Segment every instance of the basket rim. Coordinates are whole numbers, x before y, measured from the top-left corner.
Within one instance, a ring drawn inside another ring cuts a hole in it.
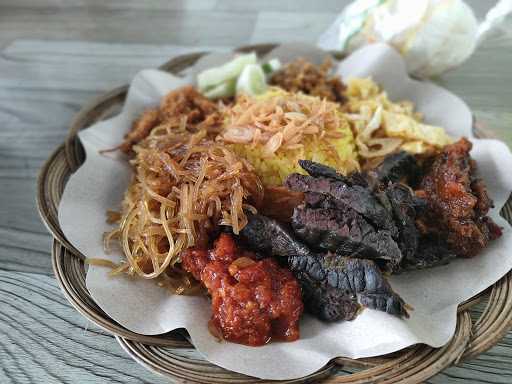
[[[37,177],[37,207],[44,224],[54,237],[54,243],[52,249],[52,264],[57,281],[66,298],[77,311],[102,329],[114,335],[120,344],[125,342],[164,346],[169,344],[161,341],[161,337],[140,338],[144,335],[136,334],[130,331],[124,332],[122,326],[117,325],[117,329],[113,329],[111,323],[103,322],[93,316],[70,295],[71,286],[68,286],[63,278],[63,272],[58,262],[55,250],[57,246],[62,247],[74,256],[82,259],[79,263],[83,263],[83,256],[69,243],[60,229],[58,222],[53,222],[48,212],[48,202],[52,200],[48,193],[47,183],[52,171],[52,166],[60,159],[64,158],[68,169],[71,173],[80,165],[78,161],[72,161],[79,158],[80,145],[76,135],[78,131],[89,125],[90,120],[101,117],[101,113],[110,103],[114,105],[119,101],[123,102],[129,86],[125,85],[105,93],[82,108],[75,116],[65,142],[55,149],[43,165]],[[479,321],[475,325],[479,325],[473,337],[469,337],[455,359],[450,364],[462,358],[471,358],[493,346],[512,326],[512,311],[503,311],[495,316],[489,316],[484,319],[484,315],[491,310],[491,299]],[[512,271],[509,272],[490,287],[460,305],[461,314],[468,317],[467,310],[484,296],[489,290],[494,298],[505,308],[512,308]],[[195,61],[208,52],[199,52],[178,56],[162,65],[160,69],[172,72],[171,67],[175,66],[179,67],[191,60]],[[243,52],[254,50],[270,50],[277,44],[266,44],[240,47],[234,51]],[[346,364],[347,360],[343,358],[334,359],[336,364]],[[489,325],[490,331],[482,330],[484,325]],[[112,323],[118,324],[111,319]],[[181,346],[190,345],[185,343]],[[65,182],[60,186],[63,188]],[[58,213],[58,203],[56,207]]]
[[[165,334],[155,335],[142,335],[131,331],[119,324],[104,313],[98,313],[88,310],[87,305],[83,302],[79,300],[79,296],[74,292],[78,288],[66,279],[66,273],[61,262],[59,262],[57,249],[61,247],[74,256],[73,252],[68,249],[54,237],[52,245],[52,268],[60,289],[65,297],[71,305],[74,308],[84,317],[103,330],[114,336],[130,339],[138,339],[139,341],[153,345],[170,346],[182,348],[183,347],[194,347],[188,340],[181,340],[176,337],[163,338],[163,336],[172,334],[179,335],[183,338],[182,332],[178,329]],[[83,268],[84,265],[83,259],[76,258]]]

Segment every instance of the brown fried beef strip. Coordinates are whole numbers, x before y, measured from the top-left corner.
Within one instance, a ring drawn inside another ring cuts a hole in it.
[[[371,222],[380,228],[389,230],[393,236],[397,234],[397,229],[392,218],[391,213],[384,208],[370,190],[359,185],[349,185],[342,181],[324,177],[313,177],[295,173],[288,176],[285,182],[286,187],[293,191],[303,192],[307,193],[314,192],[330,196],[334,199],[349,206]]]
[[[390,271],[397,269],[402,259],[402,254],[398,246],[388,230],[377,230],[361,216],[347,206],[342,208],[331,205],[327,199],[323,204],[317,208],[304,204],[296,207],[292,219],[292,228],[297,236],[312,247],[317,249],[330,251],[338,255],[378,260]]]
[[[258,252],[268,252],[275,256],[286,257],[290,268],[301,284],[305,306],[310,312],[327,321],[343,320],[351,320],[356,317],[362,307],[366,307],[386,312],[401,317],[408,317],[405,303],[392,289],[374,261],[349,257],[329,252],[325,253],[316,253],[304,244],[294,237],[293,233],[277,221],[261,215],[249,215],[247,224],[241,232],[241,236],[250,248]]]
[[[420,184],[420,189],[415,193],[420,197],[426,199],[429,207],[418,221],[418,227],[426,234],[431,234],[445,238],[451,249],[460,257],[473,257],[491,241],[501,236],[501,229],[486,215],[492,204],[482,181],[476,178],[476,165],[469,155],[472,145],[467,139],[463,138],[455,143],[445,147],[442,153],[435,158]]]

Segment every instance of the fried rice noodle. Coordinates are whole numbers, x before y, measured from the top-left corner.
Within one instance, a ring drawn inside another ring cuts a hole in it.
[[[111,241],[119,240],[127,262],[115,267],[112,273],[126,272],[147,279],[163,279],[162,284],[173,288],[176,292],[185,293],[194,287],[186,275],[174,265],[180,261],[180,252],[187,248],[195,246],[219,225],[231,225],[234,233],[238,233],[248,223],[244,210],[255,212],[256,208],[250,203],[262,200],[263,187],[248,162],[242,160],[222,144],[213,140],[205,130],[192,135],[185,135],[158,127],[157,133],[153,132],[133,148],[136,157],[131,161],[136,174],[125,195],[118,226],[104,237],[105,248],[109,250]]]

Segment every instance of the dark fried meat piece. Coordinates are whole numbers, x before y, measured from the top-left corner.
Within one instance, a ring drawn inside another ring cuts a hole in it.
[[[343,94],[345,90],[345,86],[338,76],[330,76],[329,73],[332,66],[332,60],[326,59],[322,65],[318,66],[308,62],[303,59],[298,59],[284,66],[281,70],[277,71],[270,79],[270,84],[278,86],[290,92],[299,92],[324,98],[331,101],[342,102],[345,100]]]
[[[418,221],[418,227],[422,229],[424,233],[442,237],[456,254],[461,257],[473,257],[491,241],[501,236],[501,229],[486,215],[492,203],[481,180],[475,177],[476,165],[469,155],[472,145],[467,139],[463,138],[456,143],[446,146],[441,154],[436,157],[421,182],[417,195],[427,200],[428,208],[425,213]]]
[[[241,232],[241,236],[249,246],[256,251],[270,252],[275,256],[286,257],[290,267],[301,284],[304,302],[308,310],[322,319],[331,321],[343,319],[350,320],[354,318],[363,306],[383,311],[399,316],[407,316],[403,301],[398,295],[394,293],[382,274],[373,261],[347,257],[330,253],[316,253],[295,238],[289,230],[275,220],[259,215],[249,215],[248,223]]]
[[[377,260],[389,271],[397,269],[402,259],[402,252],[388,230],[377,230],[356,212],[347,206],[334,208],[328,202],[328,198],[323,201],[323,208],[314,208],[310,206],[302,205],[296,208],[292,220],[292,226],[295,234],[312,248],[333,252],[339,255]]]
[[[292,256],[309,256],[311,253],[310,249],[295,238],[289,230],[275,220],[265,216],[257,214],[247,214],[248,222],[244,228],[240,232],[241,237],[249,246],[254,251],[264,255],[269,255],[285,257]]]
[[[306,273],[298,272],[296,275],[301,284],[303,295],[303,300],[308,312],[316,316],[320,319],[326,321],[330,321],[345,320],[349,321],[355,319],[362,309],[361,305],[357,301],[357,297],[349,293],[341,292],[338,288],[330,286],[325,282],[320,282],[313,279]]]
[[[304,302],[307,308],[322,319],[327,321],[344,320],[352,320],[360,310],[361,306],[386,312],[399,317],[408,317],[404,301],[395,293],[374,262],[370,260],[352,258],[328,253],[324,255],[312,255],[307,257],[293,256],[289,258],[289,265],[301,283],[304,295]]]
[[[230,235],[222,233],[216,242],[213,250],[197,249],[188,249],[182,255],[183,267],[204,284],[212,298],[212,316],[209,327],[221,334],[224,339],[235,342],[253,346],[263,345],[272,338],[287,341],[293,341],[299,339],[299,320],[303,310],[300,286],[290,271],[279,267],[275,260],[268,258],[256,262],[254,254],[239,249]]]
[[[424,210],[426,203],[425,201],[416,197],[413,193],[411,189],[403,184],[395,183],[389,183],[385,191],[386,196],[390,204],[393,214],[395,220],[399,229],[398,242],[403,256],[406,260],[415,258],[420,237],[420,234],[415,224],[415,220],[418,214]]]
[[[148,136],[152,129],[161,124],[171,123],[176,125],[181,119],[186,118],[186,128],[190,131],[195,131],[204,128],[209,128],[214,127],[220,124],[222,119],[221,115],[218,110],[217,105],[205,97],[192,86],[184,86],[168,93],[163,99],[159,108],[152,108],[145,111],[134,123],[131,130],[126,134],[123,142],[119,148],[126,153],[131,153],[133,146]]]
[[[295,173],[288,176],[285,182],[285,186],[294,191],[307,193],[314,192],[330,196],[336,200],[344,204],[349,206],[379,228],[386,229],[390,231],[394,235],[398,232],[394,223],[390,212],[385,209],[369,189],[358,185],[350,185],[342,181],[324,177],[313,177]]]
[[[367,173],[359,172],[353,172],[347,176],[341,174],[331,167],[326,165],[309,160],[299,160],[298,162],[302,169],[306,171],[311,177],[323,177],[342,182],[350,186],[359,186],[369,188],[373,186],[377,181],[373,175],[368,175]]]
[[[343,182],[347,184],[352,185],[351,180],[347,177],[339,173],[333,168],[329,166],[309,160],[299,160],[298,162],[302,169],[306,171],[310,176],[315,177],[324,177]]]
[[[415,183],[416,179],[420,173],[420,168],[418,165],[414,156],[404,151],[399,152],[386,156],[383,161],[374,171],[379,182],[387,183],[388,182],[398,182],[403,181],[410,185]]]
[[[405,257],[401,267],[401,271],[424,269],[446,264],[456,257],[455,252],[451,251],[444,240],[431,236],[424,236],[420,238],[416,253],[411,257]]]

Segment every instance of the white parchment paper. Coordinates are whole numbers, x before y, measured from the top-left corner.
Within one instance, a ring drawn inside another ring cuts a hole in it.
[[[379,44],[366,47],[354,53],[339,65],[338,72],[345,78],[352,76],[372,76],[388,93],[392,100],[410,99],[423,114],[427,123],[443,126],[453,137],[468,136],[474,144],[472,155],[478,162],[479,170],[496,205],[489,215],[504,229],[503,236],[475,258],[455,261],[446,266],[394,276],[390,280],[393,287],[413,309],[410,319],[404,320],[367,308],[356,320],[349,322],[323,323],[306,314],[301,323],[301,339],[292,343],[273,342],[262,347],[249,347],[226,342],[218,342],[208,333],[207,322],[210,316],[210,305],[207,298],[171,295],[150,281],[125,277],[108,278],[106,268],[90,266],[87,275],[87,286],[97,304],[110,316],[131,331],[151,335],[163,333],[182,327],[187,329],[196,348],[211,362],[231,370],[266,379],[291,379],[312,373],[337,356],[356,358],[373,356],[393,352],[416,343],[422,343],[438,347],[448,342],[455,330],[457,305],[491,285],[512,268],[512,244],[511,227],[497,214],[512,190],[512,156],[506,145],[499,141],[475,139],[471,133],[471,112],[458,97],[435,85],[410,79],[399,55],[391,48]],[[124,108],[119,116],[96,124],[79,134],[86,151],[86,162],[68,181],[59,209],[59,220],[66,236],[86,257],[105,258],[119,260],[120,254],[104,254],[101,235],[111,227],[105,223],[105,211],[118,208],[131,176],[131,171],[124,157],[118,154],[100,155],[97,151],[118,145],[134,119],[147,107],[157,105],[164,94],[177,87],[192,82],[194,71],[224,62],[230,58],[225,54],[212,54],[199,61],[186,78],[178,78],[156,70],[144,70],[133,79]],[[304,45],[289,45],[279,47],[269,55],[285,62],[300,55],[318,63],[326,55],[323,51]]]

